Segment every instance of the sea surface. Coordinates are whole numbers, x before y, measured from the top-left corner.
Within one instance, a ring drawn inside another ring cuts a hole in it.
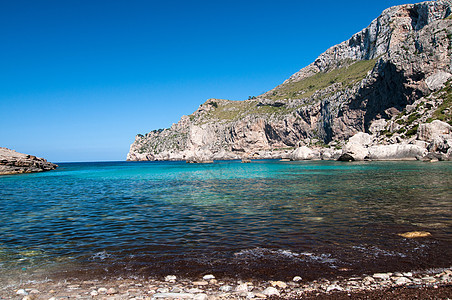
[[[289,279],[296,275],[307,279],[368,274],[375,272],[411,270],[452,266],[452,162],[355,162],[351,163],[324,161],[290,162],[263,160],[244,164],[237,161],[221,161],[210,164],[188,164],[184,162],[130,162],[62,163],[58,169],[50,172],[0,177],[0,285],[13,278],[64,277],[143,277],[173,274],[190,277],[211,273],[224,278],[263,279]],[[431,237],[408,239],[397,235],[409,231],[429,231]]]

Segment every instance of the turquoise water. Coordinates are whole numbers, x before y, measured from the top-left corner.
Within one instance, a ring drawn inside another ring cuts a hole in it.
[[[188,164],[181,162],[62,163],[57,170],[51,172],[0,177],[0,266],[2,270],[27,274],[44,270],[46,275],[73,274],[80,276],[102,276],[106,274],[121,276],[149,276],[176,273],[188,276],[210,273],[220,276],[258,278],[289,278],[295,275],[310,278],[395,270],[451,266],[452,251],[452,163],[396,162],[375,162],[349,163],[318,161],[300,162],[255,161],[247,165],[233,160],[211,164]],[[419,239],[405,239],[396,234],[415,230],[429,231],[433,236]]]

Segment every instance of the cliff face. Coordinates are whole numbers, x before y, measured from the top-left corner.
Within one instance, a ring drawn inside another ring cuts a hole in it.
[[[229,159],[246,157],[265,158],[290,157],[295,148],[302,146],[317,147],[332,146],[339,149],[352,136],[359,132],[371,133],[374,143],[391,144],[403,142],[413,142],[420,124],[437,119],[450,123],[450,92],[452,33],[451,2],[445,1],[434,1],[393,7],[386,10],[366,28],[342,43],[332,47],[322,54],[311,64],[293,75],[277,87],[253,99],[242,101],[210,99],[203,104],[190,116],[185,116],[170,128],[136,136],[127,156],[127,160],[198,160]]]

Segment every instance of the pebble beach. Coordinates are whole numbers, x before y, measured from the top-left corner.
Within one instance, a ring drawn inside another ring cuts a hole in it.
[[[207,274],[201,278],[195,279],[180,278],[175,275],[168,275],[163,278],[108,278],[88,280],[72,279],[48,279],[37,281],[22,282],[0,287],[0,299],[10,299],[33,300],[44,299],[49,300],[72,299],[127,299],[131,300],[172,299],[218,300],[223,299],[395,299],[452,299],[452,268],[443,268],[421,271],[386,273],[376,273],[357,277],[339,278],[332,280],[322,279],[308,282],[299,276],[295,276],[291,281],[254,281],[223,279],[216,278],[214,274]]]

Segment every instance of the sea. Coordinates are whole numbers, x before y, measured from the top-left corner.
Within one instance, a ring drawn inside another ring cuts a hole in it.
[[[288,280],[298,275],[307,280],[399,271],[423,270],[431,268],[451,267],[452,261],[452,162],[351,162],[317,161],[285,162],[274,160],[256,160],[249,163],[234,161],[217,161],[207,164],[188,164],[184,162],[109,162],[61,163],[58,169],[49,172],[6,176],[0,177],[0,284],[13,280],[52,278],[159,277],[171,274],[193,279],[204,274],[213,274],[218,278],[230,278],[250,280]],[[399,234],[414,231],[429,232],[427,237],[407,238]]]

